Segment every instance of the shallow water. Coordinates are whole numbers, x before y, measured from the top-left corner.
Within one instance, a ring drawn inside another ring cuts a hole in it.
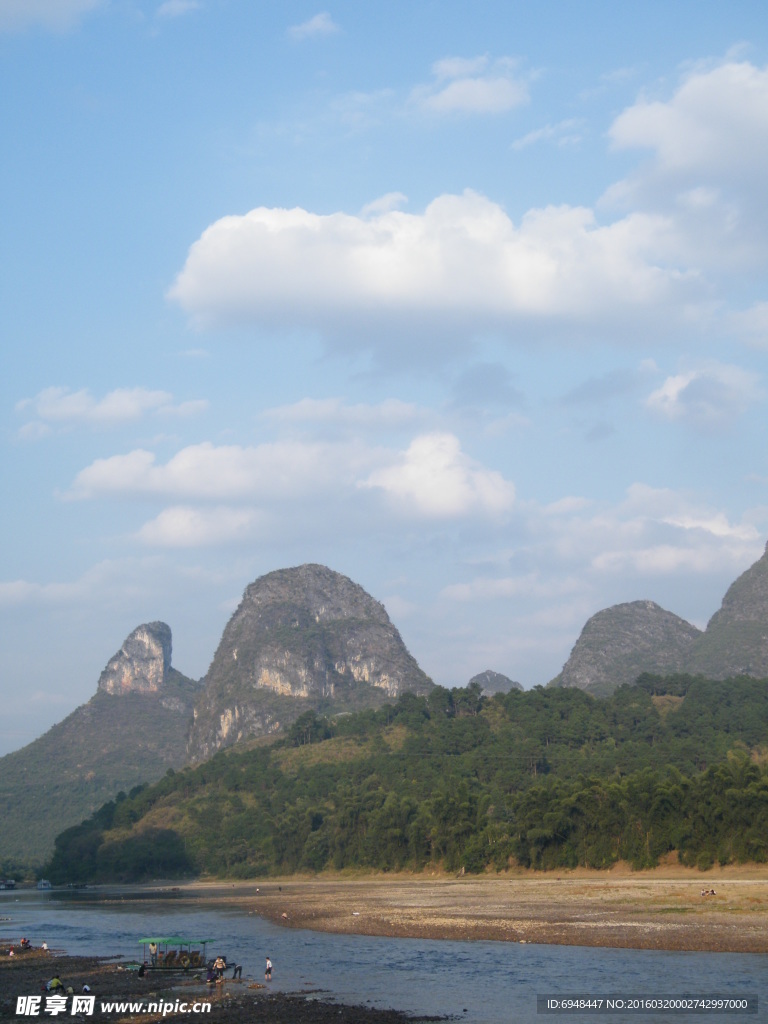
[[[245,908],[218,904],[215,896],[190,898],[127,888],[74,893],[18,891],[0,894],[0,917],[11,916],[12,922],[0,922],[0,935],[28,936],[35,946],[44,941],[67,952],[138,957],[138,938],[150,934],[179,934],[216,939],[207,953],[221,953],[243,965],[243,978],[262,980],[265,955],[274,961],[273,990],[292,992],[310,991],[344,1002],[395,1008],[416,1014],[447,1015],[475,1024],[531,1024],[548,1020],[581,1024],[623,1022],[710,1021],[768,1020],[768,956],[753,954],[689,953],[507,943],[484,941],[470,942],[350,936],[281,928]],[[669,1012],[537,1014],[537,995],[576,994],[595,995],[758,995],[761,1012],[757,1015],[710,1014],[682,1015]]]

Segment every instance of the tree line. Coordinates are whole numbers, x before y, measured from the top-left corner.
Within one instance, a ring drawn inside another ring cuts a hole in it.
[[[768,681],[742,678],[720,682],[680,675],[665,678],[649,675],[599,701],[578,690],[549,688],[484,697],[477,686],[450,690],[439,687],[423,698],[406,692],[393,705],[330,719],[309,711],[298,719],[283,738],[269,746],[223,752],[202,765],[167,774],[158,784],[137,787],[102,806],[89,820],[60,834],[45,874],[56,882],[126,880],[203,874],[242,877],[333,869],[421,870],[431,864],[449,870],[479,871],[516,864],[542,869],[583,866],[606,868],[620,859],[644,869],[674,850],[682,862],[706,868],[716,863],[768,860]]]

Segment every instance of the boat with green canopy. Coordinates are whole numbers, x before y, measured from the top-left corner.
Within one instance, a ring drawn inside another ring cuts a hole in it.
[[[139,943],[143,948],[141,962],[147,970],[166,970],[183,971],[205,967],[207,962],[206,947],[213,939],[188,938],[177,936],[159,936],[139,939]]]

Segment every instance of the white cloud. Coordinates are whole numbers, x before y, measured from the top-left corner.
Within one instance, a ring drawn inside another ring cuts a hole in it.
[[[365,218],[340,213],[317,215],[302,209],[257,208],[242,216],[228,216],[212,224],[191,248],[185,265],[168,294],[201,325],[248,322],[264,328],[306,328],[351,338],[356,345],[374,345],[378,330],[391,342],[406,330],[451,336],[458,331],[513,330],[532,322],[582,324],[631,313],[633,327],[650,312],[664,307],[669,322],[668,302],[686,297],[696,276],[666,265],[675,229],[669,219],[655,215],[634,214],[601,227],[589,208],[561,206],[530,210],[516,226],[500,206],[471,190],[459,195],[440,195],[419,216],[396,210]]]
[[[504,58],[491,62],[488,57],[468,58],[446,58],[435,63],[432,68],[434,81],[428,85],[418,86],[411,94],[412,103],[428,111],[443,114],[457,113],[474,114],[492,114],[503,113],[526,103],[529,97],[527,83],[515,75],[516,70],[514,61]]]
[[[745,411],[748,406],[764,397],[757,374],[735,366],[712,363],[702,368],[694,369],[668,377],[659,388],[652,392],[646,402],[649,409],[667,419],[687,422],[700,427],[716,427],[728,423]]]
[[[321,12],[304,22],[300,24],[293,26],[288,29],[288,35],[293,39],[298,41],[315,36],[325,36],[334,34],[340,31],[339,27],[333,20],[331,16],[328,12]]]
[[[0,0],[0,31],[15,31],[34,26],[57,31],[65,30],[71,27],[84,15],[102,5],[103,0]]]
[[[614,120],[609,136],[615,149],[649,149],[652,156],[598,199],[599,215],[589,206],[534,207],[514,223],[501,206],[473,191],[438,196],[420,213],[396,209],[405,199],[396,191],[373,201],[359,215],[261,207],[213,222],[194,244],[169,293],[198,326],[246,324],[265,330],[310,330],[337,344],[416,355],[406,338],[419,337],[422,350],[489,333],[520,337],[613,338],[625,343],[650,331],[679,343],[682,331],[700,335],[729,323],[728,302],[733,274],[758,273],[768,257],[768,199],[764,169],[768,164],[768,70],[732,61],[688,72],[670,99],[640,99]],[[526,87],[511,61],[448,58],[433,65],[433,82],[414,91],[413,101],[439,110],[493,110],[522,99]],[[512,143],[519,149],[546,138],[559,143],[575,140],[578,122],[564,121],[541,128]],[[765,333],[759,324],[749,335],[759,345]],[[758,302],[750,315],[754,323],[763,321]],[[746,316],[741,330],[751,331]]]
[[[314,501],[330,499],[335,506],[367,491],[383,493],[401,514],[412,514],[419,518],[496,517],[508,511],[514,502],[514,487],[499,472],[486,468],[464,454],[457,438],[450,434],[427,434],[416,437],[405,452],[365,445],[358,439],[329,442],[283,440],[251,447],[216,446],[208,442],[183,448],[164,464],[157,462],[155,454],[143,449],[94,461],[78,473],[66,498],[88,499],[137,495],[219,503],[220,508],[200,513],[186,506],[167,510],[141,532],[141,540],[153,543],[168,542],[177,528],[180,536],[227,535],[255,524],[249,513],[236,520],[236,513],[221,506],[220,502],[258,502],[260,508],[309,497]]]
[[[184,548],[208,546],[242,542],[253,536],[262,516],[256,510],[245,508],[234,508],[223,506],[203,509],[186,506],[173,506],[164,510],[154,519],[142,526],[137,535],[137,539],[149,546]]]
[[[186,416],[196,415],[208,408],[208,400],[196,400],[174,404],[173,395],[164,391],[141,388],[121,388],[108,393],[100,399],[95,398],[86,388],[75,392],[63,387],[50,387],[38,393],[35,398],[22,400],[15,406],[18,412],[32,411],[43,423],[85,423],[107,425],[136,420],[147,414]],[[19,433],[28,436],[39,428],[28,425]]]
[[[514,502],[514,486],[499,473],[481,466],[462,452],[459,440],[451,434],[432,433],[417,437],[405,451],[389,466],[374,471],[360,486],[383,489],[395,504],[427,518],[452,518],[476,514],[498,516],[510,510]]]

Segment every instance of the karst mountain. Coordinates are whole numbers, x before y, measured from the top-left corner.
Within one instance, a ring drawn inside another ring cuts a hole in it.
[[[597,613],[588,620],[560,674],[550,685],[575,686],[596,696],[607,696],[621,685],[633,683],[641,673],[666,674],[681,672],[716,679],[726,679],[745,675],[757,678],[768,678],[768,545],[763,555],[730,586],[719,608],[703,631],[651,601],[637,601],[616,605]]]
[[[0,859],[40,863],[49,855],[54,837],[120,793],[185,765],[200,762],[235,744],[267,742],[307,712],[332,715],[383,705],[407,691],[425,695],[434,685],[407,649],[383,606],[352,580],[322,565],[311,564],[270,572],[249,585],[223,633],[206,675],[197,683],[171,667],[171,627],[159,621],[137,626],[103,670],[92,698],[34,742],[0,759]],[[680,672],[722,679],[745,675],[768,679],[768,547],[762,557],[730,586],[719,609],[703,631],[649,600],[632,601],[597,612],[585,625],[561,673],[550,685],[576,687],[600,698],[644,673],[665,674]],[[488,669],[471,678],[487,694],[519,689],[520,683]]]
[[[321,565],[309,564],[268,573],[250,585],[226,627],[204,682],[204,690],[196,706],[189,747],[190,757],[195,762],[239,741],[280,731],[309,709],[330,714],[379,706],[406,691],[426,693],[433,685],[407,649],[383,606],[352,580]]]

